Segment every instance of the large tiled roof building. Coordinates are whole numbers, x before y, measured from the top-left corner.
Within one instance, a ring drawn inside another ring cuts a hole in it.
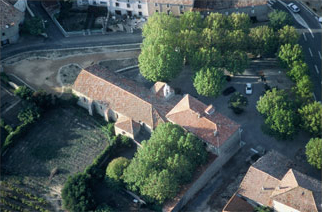
[[[260,159],[250,167],[239,187],[238,191],[234,195],[231,199],[239,198],[246,202],[254,207],[259,205],[263,205],[274,209],[274,211],[283,212],[287,211],[300,212],[321,212],[321,182],[310,177],[293,169],[292,168],[292,162],[280,154],[274,151],[271,151]],[[230,211],[236,211],[240,206],[232,204],[232,200],[230,200],[225,207],[223,211],[227,212]],[[250,212],[254,210],[246,210]]]

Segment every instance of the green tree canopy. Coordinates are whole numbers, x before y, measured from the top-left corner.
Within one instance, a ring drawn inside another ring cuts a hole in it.
[[[129,188],[135,191],[139,191],[143,195],[147,197],[151,201],[156,201],[161,204],[165,199],[174,197],[179,187],[179,184],[185,183],[191,180],[192,173],[196,166],[206,161],[207,154],[201,141],[191,134],[185,132],[180,126],[169,123],[159,124],[153,132],[150,139],[147,141],[142,142],[142,148],[139,148],[131,162],[124,172],[124,180],[127,184]]]
[[[191,30],[182,30],[180,33],[180,37],[179,42],[180,50],[187,61],[191,62],[194,55],[202,45],[201,35],[197,31]]]
[[[90,176],[86,174],[82,173],[78,173],[80,174],[77,174],[72,177],[70,176],[67,180],[62,190],[62,194],[63,204],[64,208],[72,212],[82,212],[89,211],[95,209],[95,202],[93,196],[93,192],[90,185]]]
[[[303,128],[305,130],[312,134],[314,136],[321,136],[322,130],[322,107],[321,103],[315,101],[313,102],[308,104],[303,106],[303,107],[298,110],[300,115],[301,121],[301,125]]]
[[[227,33],[227,37],[225,39],[227,40],[226,45],[226,50],[229,51],[233,51],[237,50],[241,51],[245,51],[248,49],[249,43],[249,38],[248,34],[247,34],[241,30],[231,30]]]
[[[34,35],[38,35],[44,32],[43,23],[41,18],[37,16],[29,19],[25,20],[25,22],[23,26],[23,30],[28,32],[29,34]]]
[[[278,36],[279,44],[282,45],[286,44],[288,43],[293,45],[297,44],[299,39],[299,35],[296,29],[292,26],[287,25],[282,28],[278,30]]]
[[[30,101],[32,100],[33,90],[32,91],[29,87],[25,86],[19,86],[19,88],[14,91],[14,94],[19,97],[25,100]]]
[[[286,68],[291,68],[291,65],[296,61],[304,61],[304,56],[302,51],[302,47],[298,44],[294,45],[288,44],[286,44],[281,46],[279,51],[278,53],[278,57],[281,62],[282,66]]]
[[[213,29],[211,30],[222,29],[231,29],[231,23],[228,17],[229,16],[224,15],[220,13],[211,13],[206,17],[205,22],[206,28]],[[237,22],[236,20],[236,26],[238,26]],[[242,20],[241,17],[240,20]]]
[[[288,13],[278,10],[274,10],[274,11],[268,14],[270,25],[275,31],[276,31],[282,28],[286,25],[290,25],[292,24],[292,20],[290,15]]]
[[[309,76],[308,75],[304,75],[296,84],[292,89],[292,90],[296,95],[297,99],[299,103],[306,103],[313,100],[313,84],[311,81]]]
[[[292,67],[287,73],[288,76],[295,82],[296,82],[300,81],[303,77],[304,76],[309,74],[309,70],[308,66],[305,62],[301,61],[294,61],[292,65]]]
[[[196,51],[193,56],[192,59],[191,64],[194,71],[199,71],[201,68],[206,67],[222,67],[223,65],[223,60],[222,56],[218,50],[214,48],[200,48],[199,51]]]
[[[245,33],[249,33],[249,31],[251,23],[249,15],[245,13],[233,13],[228,17],[230,24],[230,26],[235,30],[241,30]]]
[[[253,52],[253,53],[261,55],[272,55],[276,52],[278,43],[275,33],[273,29],[267,26],[257,26],[259,27],[251,28],[249,36],[250,37],[250,41],[252,45],[251,48]]]
[[[108,165],[106,171],[106,175],[110,178],[116,181],[117,182],[121,182],[121,181],[123,178],[123,173],[126,167],[130,164],[130,160],[126,158],[122,157],[120,157],[113,159]]]
[[[272,91],[267,91],[264,96],[261,96],[258,102],[256,107],[259,112],[265,117],[265,123],[267,127],[271,130],[272,134],[277,136],[279,138],[286,139],[292,137],[296,131],[297,116],[293,110],[294,106],[290,100],[289,100],[288,96],[284,90],[278,90],[274,88]]]
[[[220,95],[222,89],[225,84],[224,74],[223,70],[216,68],[213,67],[209,68],[203,68],[198,72],[196,74],[193,84],[199,95],[208,96],[216,96]]]
[[[159,81],[168,81],[174,78],[179,74],[182,69],[183,63],[183,58],[182,54],[170,45],[159,43],[151,44],[149,39],[147,37],[143,42],[141,50],[141,54],[139,56],[139,63],[140,73],[147,79],[154,82]]]
[[[240,74],[242,74],[249,65],[249,60],[247,55],[246,52],[235,50],[237,51],[231,52],[227,51],[225,54],[224,59],[224,66],[228,72],[233,75]]]
[[[306,154],[308,163],[315,167],[319,169],[321,169],[322,161],[322,139],[320,138],[313,138],[312,137],[306,146]]]
[[[247,97],[246,97],[239,92],[236,92],[232,94],[228,103],[229,107],[230,108],[237,114],[241,113],[243,112],[243,108],[247,106],[248,105],[248,101]]]
[[[37,107],[33,106],[30,106],[26,108],[19,112],[18,117],[18,119],[22,122],[26,124],[33,123],[40,117],[39,109]]]
[[[180,28],[181,31],[190,30],[197,31],[195,32],[200,32],[201,29],[204,28],[204,23],[201,16],[200,12],[185,12],[184,14],[180,16],[179,20]]]

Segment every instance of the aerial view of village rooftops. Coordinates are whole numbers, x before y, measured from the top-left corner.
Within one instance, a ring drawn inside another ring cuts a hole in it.
[[[322,1],[314,0],[0,0],[1,45],[0,50],[0,133],[1,137],[0,184],[0,211],[10,212],[178,212],[322,212],[322,186],[321,182],[322,152],[322,67]]]

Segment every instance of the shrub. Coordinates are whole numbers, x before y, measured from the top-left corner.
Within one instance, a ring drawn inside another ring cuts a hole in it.
[[[22,28],[23,30],[23,31],[27,32],[32,35],[38,35],[44,32],[44,29],[42,19],[39,17],[33,17],[30,19],[25,20],[25,21]]]
[[[131,138],[130,138],[126,136],[121,135],[121,139],[120,140],[121,146],[126,147],[131,147],[133,143]]]
[[[25,100],[30,101],[32,100],[33,91],[28,87],[24,85],[25,86],[19,86],[19,88],[14,91],[14,94],[19,97]]]
[[[230,108],[235,112],[233,113],[239,114],[243,112],[243,107],[245,107],[249,104],[248,103],[247,97],[244,96],[240,93],[239,92],[235,92],[231,97],[228,103]]]
[[[43,90],[37,90],[39,91],[35,91],[32,96],[32,101],[39,107],[43,109],[47,109],[51,107],[52,105],[52,99],[50,94],[48,94]]]
[[[319,169],[321,169],[322,161],[322,139],[320,138],[313,138],[312,137],[306,146],[306,154],[308,163],[315,167]]]
[[[12,132],[7,136],[5,141],[2,147],[2,152],[3,152],[10,147],[12,147],[21,137],[25,135],[30,126],[30,124],[24,123],[23,124],[19,126]]]
[[[106,175],[110,178],[116,181],[116,182],[121,183],[123,179],[123,173],[125,169],[130,164],[130,160],[126,158],[122,157],[118,157],[118,158],[112,160],[108,165],[106,171]]]
[[[292,22],[291,16],[287,13],[282,11],[276,10],[274,10],[274,11],[268,14],[270,26],[276,31],[282,28],[286,25],[290,25]]]
[[[95,202],[93,196],[93,192],[90,183],[90,175],[82,173],[79,173],[72,177],[69,177],[62,190],[62,194],[63,204],[64,208],[72,212],[82,212],[89,211],[95,209]]]
[[[22,122],[26,124],[33,123],[40,117],[39,109],[36,107],[29,107],[19,112],[18,117],[18,119]]]
[[[321,136],[322,128],[322,105],[318,102],[315,101],[315,102],[308,104],[304,106],[298,110],[300,115],[301,120],[301,124],[302,128],[310,133],[314,136]]]
[[[8,84],[9,80],[9,78],[5,72],[1,72],[0,75],[0,79],[4,84]]]

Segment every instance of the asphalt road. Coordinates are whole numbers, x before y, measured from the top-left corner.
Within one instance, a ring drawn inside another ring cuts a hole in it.
[[[114,45],[140,43],[142,42],[142,37],[141,32],[130,33],[120,32],[113,33],[102,35],[98,35],[70,37],[64,37],[58,28],[50,18],[46,12],[41,6],[40,1],[30,1],[28,4],[30,8],[36,16],[40,16],[43,20],[47,20],[48,27],[46,28],[46,32],[49,38],[45,38],[42,36],[30,36],[26,35],[22,36],[17,43],[1,47],[1,60],[6,58],[22,52],[39,50],[58,49],[68,48],[97,46]]]
[[[303,49],[305,56],[305,60],[309,67],[312,81],[314,84],[314,94],[317,101],[321,101],[322,98],[321,93],[321,86],[322,82],[321,77],[322,68],[321,70],[322,56],[322,28],[315,16],[315,15],[308,10],[299,3],[295,3],[300,9],[300,13],[296,13],[302,18],[299,22],[293,16],[292,12],[287,9],[281,2],[277,1],[271,6],[275,9],[281,10],[289,13],[293,17],[294,21],[294,26],[300,31],[301,35],[299,42]],[[287,4],[293,1],[282,1]],[[304,26],[300,25],[304,23]]]

